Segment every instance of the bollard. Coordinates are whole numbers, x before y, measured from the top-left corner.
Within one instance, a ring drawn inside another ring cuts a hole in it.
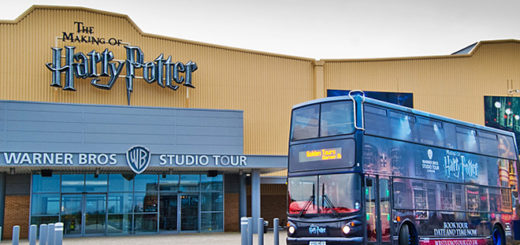
[[[19,238],[20,226],[16,225],[17,226],[13,226],[12,237],[12,245],[18,245],[19,243]]]
[[[52,222],[51,224],[48,224],[48,230],[47,234],[48,232],[47,241],[47,245],[55,245],[54,242],[54,238],[55,234],[54,230],[55,226]]]
[[[247,236],[248,234],[248,218],[246,217],[242,217],[241,220],[241,245],[249,245],[248,242]]]
[[[63,223],[61,222],[59,222],[55,224],[55,231],[54,244],[57,245],[62,245],[63,237]]]
[[[39,245],[47,245],[48,229],[47,224],[41,224],[40,226],[39,241]]]
[[[279,219],[277,218],[275,218],[273,222],[274,241],[274,245],[279,245]]]
[[[29,238],[29,245],[36,245],[37,226],[35,225],[30,225],[29,230],[29,235],[28,240]]]
[[[264,245],[264,220],[263,218],[259,218],[258,221],[258,227],[257,231],[258,235],[258,245]]]
[[[253,226],[252,217],[248,217],[248,245],[253,245]]]

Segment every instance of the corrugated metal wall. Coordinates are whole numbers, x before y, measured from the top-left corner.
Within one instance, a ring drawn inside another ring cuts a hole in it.
[[[476,48],[471,55],[407,58],[364,60],[326,60],[324,67],[324,79],[325,89],[339,89],[350,90],[357,89],[369,91],[404,92],[413,92],[414,104],[415,108],[433,113],[484,125],[484,96],[508,96],[508,80],[513,81],[512,89],[520,89],[520,42],[511,40],[509,41],[498,41],[484,42]]]
[[[189,90],[189,99],[184,85],[177,91],[159,87],[156,83],[149,84],[140,79],[135,80],[130,104],[138,106],[180,107],[244,110],[244,154],[286,155],[290,115],[290,110],[293,105],[313,98],[313,70],[312,59],[284,56],[215,46],[144,34],[141,33],[127,16],[80,8],[36,6],[29,10],[16,21],[0,21],[0,82],[2,86],[0,93],[0,99],[5,100],[40,101],[50,102],[127,105],[125,78],[120,77],[111,90],[101,90],[90,85],[90,79],[75,79],[76,92],[67,91],[50,86],[52,74],[44,65],[52,61],[51,47],[55,46],[56,38],[64,33],[76,32],[75,21],[80,21],[95,28],[92,36],[108,38],[114,37],[139,47],[144,51],[145,61],[151,61],[162,53],[167,57],[171,55],[173,60],[185,63],[191,60],[197,63],[199,69],[193,74],[193,85],[197,88]],[[115,46],[65,42],[58,40],[58,46],[76,46],[76,52],[88,53],[93,49],[101,53],[106,47],[114,53],[115,59],[125,60],[126,56],[125,48]],[[126,66],[122,73],[126,74]]]
[[[44,65],[52,61],[51,47],[55,46],[56,37],[61,37],[64,33],[76,32],[74,22],[79,21],[95,28],[93,36],[108,38],[114,37],[141,48],[145,55],[145,61],[151,61],[162,53],[167,57],[171,55],[174,61],[187,62],[192,59],[200,68],[194,73],[193,84],[197,88],[189,90],[189,97],[184,85],[177,91],[159,87],[156,83],[149,84],[140,79],[136,79],[131,99],[133,106],[179,107],[244,110],[244,154],[286,155],[290,113],[293,104],[313,99],[316,91],[331,89],[357,89],[373,91],[410,92],[414,94],[414,108],[480,124],[484,123],[483,95],[507,96],[507,89],[520,89],[520,42],[514,40],[481,42],[470,55],[364,60],[325,60],[316,63],[323,64],[323,76],[315,77],[314,60],[231,48],[144,34],[138,28],[127,16],[82,8],[37,6],[32,8],[15,21],[0,21],[0,99],[73,103],[127,105],[125,78],[120,77],[111,90],[101,90],[90,85],[90,79],[76,79],[76,92],[65,91],[50,86],[52,73]],[[126,59],[125,48],[106,45],[67,43],[60,40],[57,46],[74,45],[77,52],[87,53],[94,49],[99,52],[107,48],[114,53],[116,59]],[[512,81],[513,86],[507,86]]]

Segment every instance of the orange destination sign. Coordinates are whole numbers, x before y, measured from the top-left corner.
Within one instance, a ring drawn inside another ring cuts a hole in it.
[[[342,148],[338,147],[339,148],[333,148],[314,150],[307,151],[303,151],[299,152],[299,162],[308,162],[312,161],[329,160],[333,160],[340,159],[342,158],[341,151],[342,153]]]

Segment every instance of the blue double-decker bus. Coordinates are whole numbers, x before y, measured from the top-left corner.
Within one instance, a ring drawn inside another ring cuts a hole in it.
[[[517,221],[519,217],[515,210],[517,204],[518,188],[517,174],[518,152],[513,133],[456,120],[368,98],[361,92],[354,92],[348,96],[320,99],[294,106],[292,113],[289,147],[288,182],[288,230],[287,244],[325,245],[340,244],[453,245],[499,245],[512,244],[519,239]]]

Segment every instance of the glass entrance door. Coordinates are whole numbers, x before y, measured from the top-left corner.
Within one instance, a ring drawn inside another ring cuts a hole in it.
[[[78,235],[101,234],[105,234],[106,220],[106,194],[62,194],[61,214],[61,218],[64,225],[64,235]]]
[[[178,221],[177,217],[178,215],[178,202],[177,193],[163,193],[160,197],[160,221],[159,228],[161,232],[176,232],[178,227],[177,223]]]
[[[199,195],[189,194],[184,194],[179,196],[180,202],[180,225],[181,231],[199,231]]]
[[[82,225],[83,224],[82,220],[83,194],[63,194],[61,200],[61,220],[64,224],[64,235],[82,235]]]
[[[105,233],[106,213],[106,194],[85,194],[84,197],[84,234],[101,234]]]

